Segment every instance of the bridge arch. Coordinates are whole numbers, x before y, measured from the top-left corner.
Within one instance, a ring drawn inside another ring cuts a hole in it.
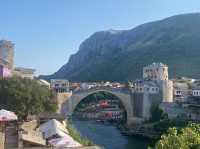
[[[93,93],[104,92],[109,93],[118,98],[121,102],[126,112],[127,118],[127,123],[130,123],[131,119],[133,116],[133,112],[132,105],[131,96],[130,92],[126,91],[123,91],[111,89],[105,88],[107,89],[93,89],[87,90],[76,92],[74,92],[70,98],[63,104],[63,108],[64,114],[71,115],[72,115],[75,109],[81,101],[90,95],[95,94]]]

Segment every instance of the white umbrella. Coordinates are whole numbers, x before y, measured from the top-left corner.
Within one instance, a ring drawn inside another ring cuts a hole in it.
[[[13,112],[2,109],[1,111],[0,109],[0,121],[13,121],[18,119],[17,115]]]

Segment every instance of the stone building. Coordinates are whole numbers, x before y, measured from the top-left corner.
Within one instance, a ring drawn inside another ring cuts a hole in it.
[[[173,102],[173,81],[169,80],[164,80],[160,82],[162,87],[161,86],[162,92],[162,102]]]
[[[148,120],[151,116],[151,108],[153,105],[157,105],[163,102],[164,103],[169,103],[173,102],[173,81],[169,80],[168,79],[168,66],[161,63],[154,63],[152,64],[147,66],[143,68],[143,80],[139,80],[134,83],[133,92],[133,99],[135,107],[134,108],[134,116],[144,118],[142,119]]]
[[[143,68],[143,79],[148,80],[168,80],[168,66],[164,64],[160,63],[152,63],[152,64],[147,66]]]
[[[141,80],[136,82],[135,82],[134,86],[135,86],[133,93],[134,106],[133,110],[134,116],[146,119],[149,119],[151,116],[150,109],[151,111],[151,106],[157,104],[161,102],[162,97],[161,90],[158,83],[153,81],[149,81]]]
[[[51,90],[52,88],[55,92],[60,93],[69,92],[69,81],[68,80],[60,79],[52,79],[51,82]]]
[[[13,63],[14,53],[14,44],[10,41],[4,40],[0,40],[0,65],[1,65],[7,68],[12,70],[13,69],[13,65],[14,61]]]
[[[14,44],[10,41],[4,40],[0,40],[0,77],[10,77],[12,74],[13,65],[14,51]]]

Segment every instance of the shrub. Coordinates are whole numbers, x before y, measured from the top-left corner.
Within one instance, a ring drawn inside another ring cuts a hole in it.
[[[174,127],[169,129],[167,134],[166,135],[162,135],[161,138],[156,144],[154,148],[149,147],[148,149],[200,149],[200,124],[190,124],[186,127],[181,129],[180,130]]]

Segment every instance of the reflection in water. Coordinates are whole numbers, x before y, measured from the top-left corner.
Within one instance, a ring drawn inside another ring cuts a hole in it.
[[[94,143],[107,149],[147,149],[147,146],[151,144],[151,142],[150,140],[138,138],[130,136],[123,136],[118,129],[114,126],[108,125],[104,125],[96,122],[88,121],[83,121],[73,120],[73,123],[75,127],[79,130],[82,135],[87,137],[94,142]]]

